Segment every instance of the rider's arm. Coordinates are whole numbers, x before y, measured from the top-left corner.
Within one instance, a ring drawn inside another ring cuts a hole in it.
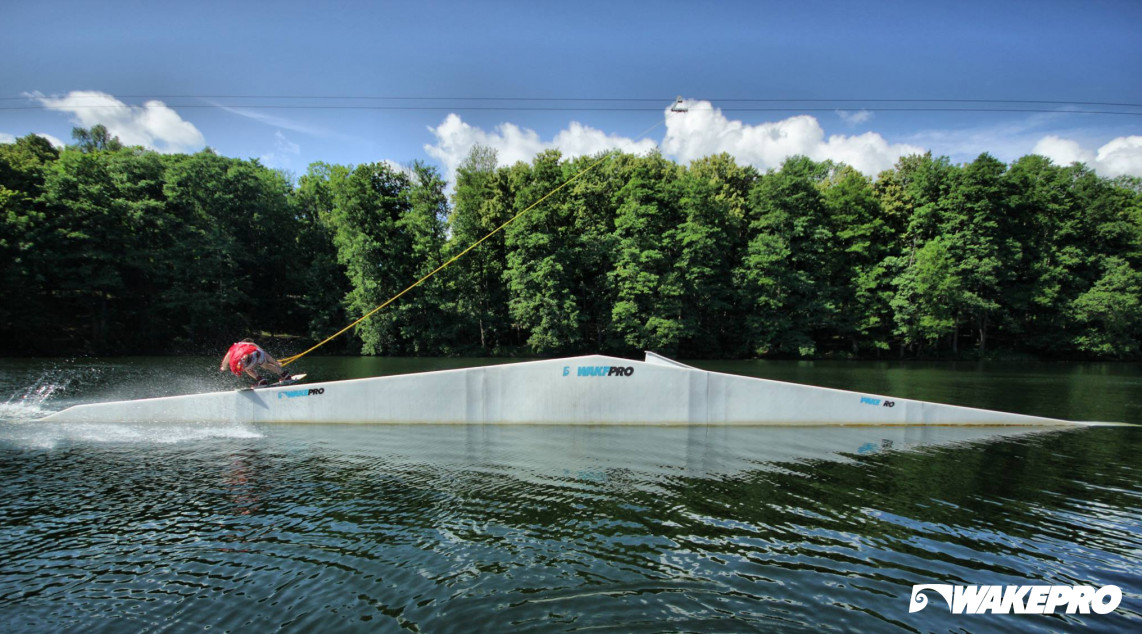
[[[232,351],[228,351],[224,357],[220,365],[219,371],[222,372],[226,370],[229,364],[230,359]]]

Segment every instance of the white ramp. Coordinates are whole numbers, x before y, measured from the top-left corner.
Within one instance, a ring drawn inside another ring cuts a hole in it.
[[[598,355],[453,370],[262,389],[80,405],[41,419],[47,421],[116,422],[366,423],[429,424],[483,423],[504,424],[670,425],[1073,425],[1068,421],[932,403],[704,371],[650,354],[645,362]]]

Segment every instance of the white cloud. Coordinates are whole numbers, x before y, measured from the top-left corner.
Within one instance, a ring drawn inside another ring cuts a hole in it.
[[[1051,159],[1055,163],[1059,165],[1069,165],[1076,162],[1091,164],[1095,157],[1094,153],[1084,150],[1077,141],[1062,138],[1052,135],[1043,138],[1034,146],[1032,153],[1044,156]]]
[[[568,128],[557,133],[551,141],[543,141],[535,131],[509,123],[500,124],[491,132],[466,124],[457,114],[449,114],[439,126],[428,129],[436,137],[436,143],[424,145],[425,151],[444,165],[447,179],[453,181],[456,169],[476,144],[496,149],[499,165],[510,165],[520,161],[530,161],[534,156],[547,149],[558,149],[567,158],[589,155],[610,149],[618,149],[632,153],[643,153],[655,148],[656,144],[649,139],[638,141],[615,135],[611,135],[577,122],[571,122]]]
[[[796,116],[782,121],[751,125],[727,119],[707,101],[684,101],[685,111],[665,110],[666,135],[662,143],[663,152],[684,163],[713,154],[727,152],[739,161],[765,169],[778,167],[788,157],[800,154],[818,160],[830,159],[844,162],[866,174],[873,175],[892,166],[900,156],[925,152],[921,147],[903,144],[889,144],[881,135],[871,132],[855,136],[834,135],[827,138],[818,121],[809,115]],[[556,148],[569,158],[597,153],[611,148],[637,154],[649,151],[657,145],[649,139],[637,140],[609,134],[574,121],[548,141],[544,141],[535,131],[504,122],[490,132],[467,124],[457,114],[449,114],[439,126],[429,129],[437,141],[425,146],[425,151],[444,165],[448,179],[453,180],[458,166],[477,143],[495,149],[501,166],[529,160],[545,149]],[[856,119],[867,120],[867,116],[856,112]]]
[[[837,114],[843,121],[851,126],[867,122],[873,118],[873,112],[864,109],[854,112],[839,110],[836,111]]]
[[[823,146],[818,146],[809,156],[817,160],[829,159],[847,164],[867,175],[872,176],[892,167],[900,157],[915,154],[922,154],[926,151],[921,147],[902,144],[889,144],[880,134],[868,132],[857,136],[831,135]]]
[[[148,101],[142,106],[130,106],[108,94],[96,91],[73,91],[62,97],[47,97],[37,93],[26,95],[38,101],[48,109],[72,114],[72,122],[88,129],[97,124],[103,124],[113,136],[117,136],[125,145],[139,145],[170,153],[196,150],[205,145],[204,137],[193,124],[182,119],[174,110],[157,100]]]
[[[889,168],[902,156],[925,152],[922,147],[905,144],[889,144],[881,135],[871,132],[856,136],[832,135],[826,140],[824,131],[815,117],[800,114],[781,121],[751,125],[728,119],[708,101],[688,101],[684,112],[665,111],[667,132],[662,144],[663,151],[686,163],[708,155],[726,152],[739,161],[764,169],[776,168],[787,158],[794,155],[804,155],[816,160],[843,161],[865,174],[872,175]]]
[[[633,154],[640,154],[648,152],[656,148],[657,144],[648,138],[638,141],[616,135],[609,135],[597,129],[572,121],[569,128],[560,132],[555,136],[552,145],[560,150],[564,155],[571,158],[596,154],[607,150],[616,149]]]
[[[943,129],[932,129],[922,130],[905,137],[903,141],[929,148],[935,156],[946,156],[954,163],[964,163],[973,161],[981,154],[985,152],[1002,161],[1010,162],[1030,153],[1037,140],[1053,130],[1057,131],[1066,118],[1064,113],[1038,113],[1033,115],[1014,119],[1007,118],[981,125]]]
[[[58,148],[63,148],[66,144],[52,135],[44,133],[34,133],[50,142],[54,146]],[[0,132],[0,143],[14,143],[18,138],[12,134]]]
[[[35,133],[39,136],[49,141],[54,147],[59,148],[63,148],[67,144],[52,135],[44,133]]]
[[[260,162],[268,167],[279,169],[291,169],[293,166],[293,157],[300,156],[300,146],[296,143],[290,140],[279,130],[275,132],[275,150],[262,155],[259,158]]]
[[[1052,135],[1040,139],[1031,152],[1047,157],[1059,165],[1069,165],[1075,162],[1085,163],[1102,176],[1111,178],[1123,175],[1128,175],[1142,177],[1142,136],[1129,136],[1115,138],[1096,150],[1084,148],[1076,141]]]
[[[348,140],[357,140],[356,137],[337,133],[325,127],[311,125],[283,117],[267,114],[253,109],[234,107],[215,102],[208,102],[213,106],[223,111],[256,121],[276,128],[280,128],[321,138],[338,138]]]
[[[1097,156],[1097,168],[1104,176],[1113,177],[1128,175],[1142,177],[1142,136],[1133,136],[1116,138],[1099,148]]]
[[[415,183],[419,182],[417,175],[410,165],[401,164],[395,161],[388,159],[384,159],[378,162],[386,165],[395,172],[403,174]]]
[[[280,151],[295,155],[300,153],[300,146],[296,143],[289,140],[282,132],[276,130],[275,135],[276,143],[277,147]]]

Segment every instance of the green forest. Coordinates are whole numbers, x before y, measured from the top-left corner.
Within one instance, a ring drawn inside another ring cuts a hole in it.
[[[1136,359],[1142,356],[1142,180],[1129,177],[1107,180],[1083,165],[1059,166],[1035,154],[1006,164],[985,153],[962,166],[932,155],[907,157],[872,179],[843,164],[794,157],[765,174],[721,154],[680,166],[658,154],[639,156],[619,152],[569,159],[549,150],[529,162],[500,168],[493,150],[477,146],[458,170],[452,191],[437,168],[424,164],[313,165],[299,177],[206,150],[193,154],[165,154],[123,145],[101,126],[73,131],[75,144],[61,150],[32,134],[0,147],[0,353],[8,355],[110,355],[213,354],[245,336],[272,338],[274,354],[297,353],[371,310],[588,167],[595,166],[421,286],[322,349],[322,353],[414,356],[553,355],[600,352],[627,356],[646,349],[681,358],[817,358],[1014,357]]]

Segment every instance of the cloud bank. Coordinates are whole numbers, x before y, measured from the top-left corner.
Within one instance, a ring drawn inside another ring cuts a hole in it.
[[[1084,148],[1076,141],[1050,135],[1040,140],[1033,149],[1033,153],[1043,155],[1059,165],[1069,165],[1076,162],[1084,163],[1095,170],[1099,175],[1112,178],[1124,175],[1142,177],[1142,136],[1117,137],[1095,150]]]
[[[663,153],[683,163],[724,151],[740,162],[765,170],[778,167],[792,155],[805,155],[816,160],[828,159],[843,162],[870,176],[890,167],[902,156],[925,152],[923,147],[905,144],[890,144],[881,135],[871,132],[853,136],[839,135],[827,136],[816,118],[806,115],[795,116],[781,121],[752,125],[728,119],[707,101],[684,101],[685,113],[665,109],[666,132],[661,144]],[[444,165],[449,181],[454,179],[456,169],[475,144],[495,148],[501,166],[530,160],[541,151],[555,147],[568,157],[588,155],[613,148],[641,155],[657,146],[650,139],[636,140],[606,133],[574,121],[550,140],[543,140],[535,131],[504,122],[490,132],[470,125],[455,114],[449,114],[439,126],[429,128],[436,142],[424,146],[425,151]],[[867,122],[868,117],[858,113],[854,119]]]
[[[142,106],[131,106],[106,93],[95,91],[73,91],[62,97],[47,97],[38,93],[26,95],[38,101],[47,109],[71,114],[73,122],[87,129],[99,123],[104,125],[112,135],[116,136],[126,145],[141,145],[164,153],[191,152],[205,146],[204,136],[193,124],[182,119],[174,110],[157,100],[148,101]]]
[[[436,140],[435,144],[425,144],[424,150],[444,165],[447,179],[453,182],[457,168],[475,145],[482,145],[496,150],[498,162],[501,166],[511,165],[520,161],[528,161],[541,152],[548,149],[557,149],[567,158],[589,155],[612,149],[637,154],[648,152],[656,147],[655,141],[647,139],[638,141],[615,135],[611,135],[577,122],[571,122],[568,128],[561,131],[550,141],[543,141],[535,131],[504,122],[490,132],[466,124],[457,114],[449,114],[439,126],[428,128]]]
[[[764,170],[779,167],[789,156],[804,155],[816,160],[841,161],[870,176],[890,167],[902,156],[925,152],[923,147],[905,144],[889,144],[880,134],[869,132],[856,136],[836,135],[826,136],[818,120],[810,115],[800,115],[776,122],[765,122],[755,125],[729,119],[709,102],[686,100],[686,112],[665,111],[667,132],[662,143],[663,151],[686,163],[708,155],[726,152],[739,161]]]
[[[843,121],[851,126],[867,122],[873,118],[873,113],[863,109],[855,112],[840,110],[835,111],[837,114]]]

